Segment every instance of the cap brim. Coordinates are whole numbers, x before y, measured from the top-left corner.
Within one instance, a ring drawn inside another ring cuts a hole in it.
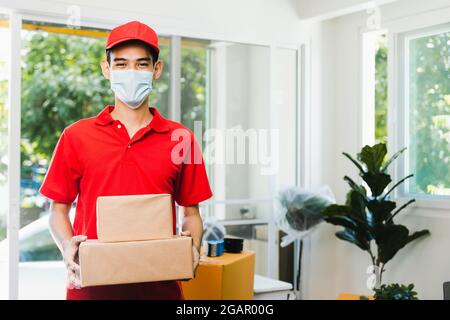
[[[143,42],[147,44],[156,50],[159,55],[159,48],[158,48],[144,40],[139,38],[133,37],[126,37],[128,38],[123,38],[115,41],[106,46],[105,50],[106,49],[110,49],[115,46],[123,42],[131,40],[138,40]]]

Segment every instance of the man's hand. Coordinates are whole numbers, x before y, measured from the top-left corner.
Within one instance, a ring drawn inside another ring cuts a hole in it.
[[[200,254],[198,250],[195,245],[192,246],[193,256],[193,262],[194,278],[196,275],[196,273],[200,258]],[[188,231],[183,231],[181,232],[181,236],[191,236],[191,235],[190,231],[186,230]]]
[[[69,288],[74,289],[72,288],[81,289],[80,272],[80,267],[78,263],[78,252],[80,243],[86,240],[88,238],[84,235],[73,236],[70,240],[63,242],[63,254],[64,262],[66,266],[68,273]]]

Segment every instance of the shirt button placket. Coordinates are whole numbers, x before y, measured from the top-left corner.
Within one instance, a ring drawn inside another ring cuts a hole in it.
[[[117,123],[116,127],[119,129],[123,128],[122,127],[122,125],[118,120]],[[131,143],[128,143],[127,145],[127,149],[131,148]]]

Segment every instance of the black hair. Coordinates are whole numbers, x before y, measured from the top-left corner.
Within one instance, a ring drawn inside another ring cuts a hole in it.
[[[111,64],[111,52],[116,48],[120,46],[138,42],[139,43],[145,46],[146,49],[149,53],[152,59],[152,63],[153,65],[158,61],[159,55],[155,48],[144,42],[139,40],[129,40],[121,43],[116,46],[111,47],[113,48],[106,49],[106,58],[109,65]]]

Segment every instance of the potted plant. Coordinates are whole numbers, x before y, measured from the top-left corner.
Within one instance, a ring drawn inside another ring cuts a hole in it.
[[[374,299],[377,300],[418,300],[417,296],[417,292],[413,291],[415,285],[409,284],[408,286],[396,284],[386,285],[384,284],[379,287],[374,289]]]
[[[359,175],[368,187],[358,184],[348,176],[344,177],[350,188],[344,205],[332,204],[323,211],[325,222],[344,227],[344,230],[336,232],[336,236],[357,246],[369,254],[372,263],[375,276],[375,288],[381,290],[382,276],[387,263],[406,245],[417,239],[430,234],[428,230],[417,231],[411,234],[406,226],[395,223],[394,218],[404,209],[416,200],[412,199],[397,208],[397,203],[390,198],[392,192],[413,174],[408,175],[388,188],[392,181],[391,177],[387,171],[388,167],[406,148],[395,153],[390,159],[386,160],[387,150],[385,143],[380,143],[373,146],[365,146],[357,156],[357,160],[346,153],[342,153],[359,169]]]

